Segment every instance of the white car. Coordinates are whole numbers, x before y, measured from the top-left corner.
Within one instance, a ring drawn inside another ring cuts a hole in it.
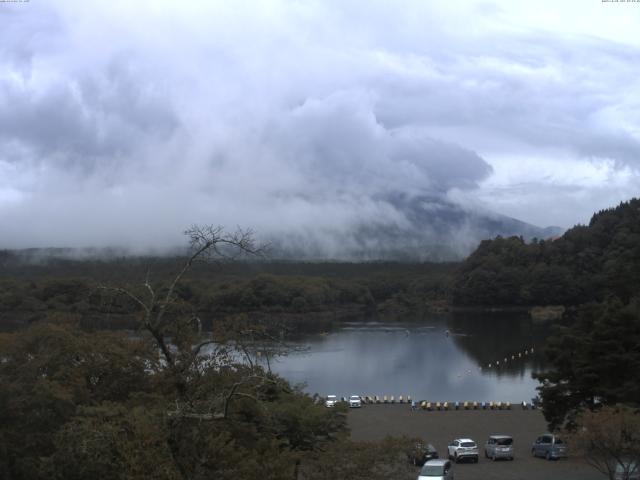
[[[467,438],[462,438],[460,439],[455,439],[448,447],[448,452],[449,458],[454,460],[457,464],[461,459],[470,458],[473,462],[477,463],[479,458],[478,447],[474,440]]]
[[[351,395],[348,401],[350,409],[351,408],[359,408],[362,406],[361,397],[357,395]]]
[[[335,395],[327,395],[325,402],[325,406],[329,408],[334,407],[336,404],[338,400],[337,396]]]

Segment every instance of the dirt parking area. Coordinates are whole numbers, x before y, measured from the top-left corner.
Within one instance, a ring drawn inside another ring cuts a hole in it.
[[[436,447],[441,458],[447,456],[447,445],[455,438],[467,437],[476,441],[480,449],[480,458],[478,463],[461,463],[454,466],[455,480],[602,480],[606,478],[577,458],[555,461],[533,458],[531,454],[531,446],[535,438],[546,431],[546,424],[541,412],[537,410],[523,410],[518,408],[511,410],[412,411],[409,405],[395,405],[365,405],[360,409],[351,409],[348,417],[352,438],[356,440],[378,440],[388,435],[397,436],[404,435],[422,438]],[[504,434],[514,437],[515,461],[502,460],[494,462],[484,457],[484,443],[488,436],[494,434]],[[416,467],[416,478],[419,471]]]

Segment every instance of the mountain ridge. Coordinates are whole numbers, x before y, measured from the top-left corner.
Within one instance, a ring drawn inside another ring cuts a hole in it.
[[[346,229],[325,230],[318,232],[300,231],[274,232],[256,239],[269,245],[269,258],[276,260],[328,261],[461,261],[474,251],[481,241],[498,237],[520,236],[526,241],[551,238],[563,234],[564,228],[554,226],[541,227],[485,209],[466,207],[443,198],[423,195],[414,196],[395,194],[382,199],[400,214],[401,220],[393,224],[384,219],[374,222],[360,222]],[[175,247],[162,250],[119,247],[115,246],[102,248],[91,247],[79,248],[51,247],[11,250],[26,262],[37,263],[49,258],[80,259],[102,258],[106,259],[133,256],[179,256],[185,253],[185,247]]]

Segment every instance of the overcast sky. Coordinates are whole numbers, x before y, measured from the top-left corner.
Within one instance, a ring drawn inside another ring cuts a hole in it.
[[[504,1],[216,1],[33,1],[21,3],[0,2],[0,249],[40,246],[117,246],[160,247],[177,244],[185,227],[194,222],[249,226],[260,232],[315,232],[347,229],[356,222],[384,221],[400,226],[405,218],[384,199],[394,193],[436,196],[509,215],[540,226],[586,223],[593,211],[639,195],[640,176],[640,3],[608,3],[600,0]]]

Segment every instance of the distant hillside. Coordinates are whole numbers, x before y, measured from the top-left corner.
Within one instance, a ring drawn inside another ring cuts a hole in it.
[[[361,223],[348,230],[329,232],[325,235],[293,234],[284,239],[276,234],[269,238],[273,257],[310,260],[324,260],[328,259],[358,261],[385,260],[416,261],[461,261],[474,250],[482,240],[499,236],[521,236],[526,240],[548,238],[562,234],[564,229],[557,227],[542,228],[513,218],[483,209],[471,209],[439,197],[413,196],[398,194],[379,199],[387,203],[403,217],[395,224],[390,225],[387,221],[376,223]]]
[[[535,241],[528,243],[517,237],[501,238],[483,241],[475,251],[462,263],[456,274],[452,291],[453,304],[462,305],[511,305],[556,304],[574,305],[602,299],[611,294],[617,296],[626,302],[640,291],[640,199],[633,199],[614,208],[604,210],[594,214],[588,226],[576,226],[554,241]]]
[[[386,217],[376,222],[359,222],[331,230],[297,231],[280,232],[276,230],[267,235],[257,231],[257,241],[269,244],[268,258],[272,260],[323,262],[327,261],[354,262],[387,261],[418,262],[446,262],[463,260],[477,247],[482,240],[497,237],[521,236],[528,241],[534,239],[546,239],[562,234],[563,229],[559,227],[540,227],[484,209],[466,207],[438,196],[414,196],[395,194],[378,199],[399,217],[395,224]],[[88,260],[97,259],[109,260],[127,257],[141,257],[180,256],[185,254],[185,246],[161,251],[146,251],[140,248],[133,250],[119,247],[107,248],[39,248],[25,249],[13,252],[23,263],[36,264],[58,259]],[[0,267],[3,260],[0,254]]]

